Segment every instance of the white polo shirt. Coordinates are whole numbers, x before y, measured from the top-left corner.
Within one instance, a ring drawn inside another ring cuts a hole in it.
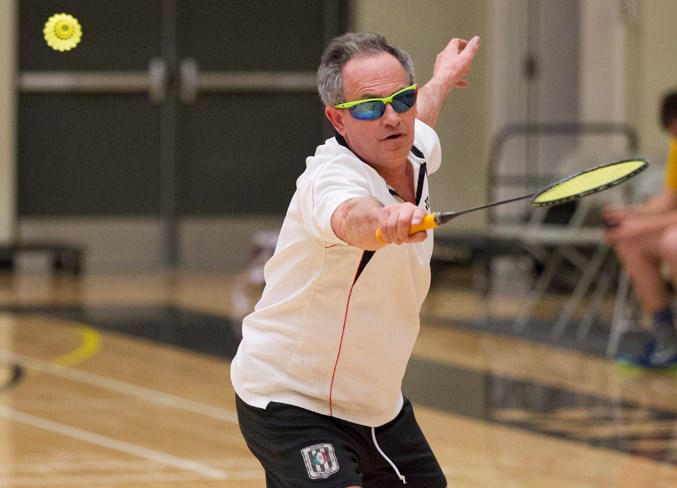
[[[264,409],[269,402],[282,402],[363,425],[375,427],[391,421],[402,408],[401,382],[419,330],[419,312],[430,285],[430,262],[433,246],[432,234],[422,243],[387,246],[373,253],[345,243],[334,234],[330,222],[332,214],[340,204],[351,198],[373,196],[386,205],[401,202],[390,190],[381,176],[333,137],[317,148],[315,155],[307,158],[307,168],[297,181],[297,189],[288,208],[274,255],[265,266],[266,287],[255,311],[243,320],[243,338],[231,367],[231,379],[236,392],[247,404]],[[423,153],[425,160],[410,153],[418,204],[430,212],[427,175],[439,169],[441,158],[439,138],[432,128],[417,119],[415,127],[415,146]]]

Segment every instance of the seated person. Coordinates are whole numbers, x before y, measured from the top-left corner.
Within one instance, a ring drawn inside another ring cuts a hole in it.
[[[662,126],[671,136],[671,144],[667,163],[664,188],[661,192],[643,203],[628,206],[605,209],[603,217],[608,227],[605,232],[605,240],[611,244],[628,275],[644,312],[653,318],[651,337],[637,355],[620,357],[621,361],[640,366],[652,368],[666,368],[677,367],[677,337],[671,305],[672,293],[667,287],[662,271],[667,268],[677,289],[677,91],[663,97],[660,114]]]

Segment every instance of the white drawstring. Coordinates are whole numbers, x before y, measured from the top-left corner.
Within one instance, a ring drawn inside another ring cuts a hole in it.
[[[390,464],[396,474],[403,484],[407,484],[405,477],[401,474],[396,466],[381,449],[376,439],[375,429],[373,426],[371,429],[372,434],[372,438],[374,445],[383,458]]]

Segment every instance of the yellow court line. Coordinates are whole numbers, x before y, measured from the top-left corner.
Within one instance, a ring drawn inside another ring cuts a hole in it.
[[[64,355],[52,359],[52,362],[64,366],[74,366],[88,359],[99,351],[101,342],[101,337],[99,333],[91,327],[78,323],[73,323],[80,336],[81,342],[78,348]]]

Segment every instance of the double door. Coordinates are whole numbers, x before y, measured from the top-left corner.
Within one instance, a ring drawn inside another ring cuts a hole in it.
[[[345,30],[347,15],[345,2],[332,0],[288,0],[280,3],[261,0],[92,0],[55,5],[51,0],[19,2],[20,27],[19,31],[18,218],[92,217],[96,218],[157,217],[165,232],[161,254],[169,265],[177,261],[177,225],[182,219],[203,216],[250,216],[283,214],[307,155],[330,133],[316,91],[315,72],[323,48],[329,38]],[[42,29],[49,16],[62,10],[75,16],[83,26],[82,42],[73,50],[61,53],[50,49],[42,38]]]

